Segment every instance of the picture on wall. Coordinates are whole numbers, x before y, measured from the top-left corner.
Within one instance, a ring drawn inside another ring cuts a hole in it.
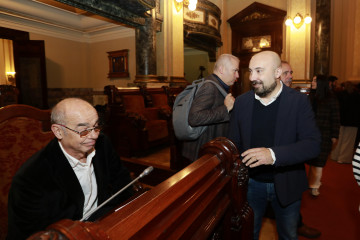
[[[128,64],[128,49],[123,49],[125,50],[121,50],[108,52],[109,65],[109,69],[108,78],[124,78],[129,77]]]

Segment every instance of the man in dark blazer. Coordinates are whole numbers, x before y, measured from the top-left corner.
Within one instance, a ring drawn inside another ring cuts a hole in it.
[[[250,80],[254,89],[236,98],[230,122],[229,138],[235,143],[241,153],[242,160],[249,168],[248,202],[254,211],[254,239],[258,239],[262,220],[268,201],[272,204],[275,215],[279,239],[297,239],[297,228],[302,194],[308,187],[304,164],[306,160],[316,157],[320,151],[320,133],[315,123],[313,111],[306,95],[286,86],[280,81],[281,69],[281,61],[277,53],[269,51],[265,51],[257,54],[252,57],[249,64]]]
[[[189,114],[189,124],[193,127],[205,125],[209,126],[202,135],[196,140],[183,142],[182,155],[191,161],[197,160],[199,150],[201,146],[214,138],[227,135],[230,116],[230,111],[232,110],[235,99],[230,92],[225,98],[214,84],[205,82],[197,92],[192,104]],[[230,54],[222,54],[215,63],[213,74],[212,74],[205,78],[206,80],[210,80],[223,87],[229,93],[230,88],[238,78],[239,62],[238,58]]]
[[[131,181],[129,173],[123,166],[118,156],[108,139],[100,131],[98,114],[90,104],[83,100],[75,98],[69,98],[60,102],[53,108],[51,116],[52,124],[51,128],[56,137],[44,148],[27,160],[14,176],[9,194],[8,208],[9,218],[8,239],[25,239],[35,232],[43,230],[49,225],[63,219],[79,220],[87,213],[94,209]],[[89,220],[94,220],[132,195],[132,191],[130,187],[91,216]]]

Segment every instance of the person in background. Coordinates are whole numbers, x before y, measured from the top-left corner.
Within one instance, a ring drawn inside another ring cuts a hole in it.
[[[280,79],[281,77],[281,80],[286,86],[291,87],[293,79],[292,73],[293,75],[293,71],[290,64],[286,61],[281,61],[281,65],[282,73]]]
[[[356,138],[358,129],[360,125],[360,111],[358,110],[360,105],[360,95],[355,86],[352,82],[348,81],[344,83],[344,90],[338,93],[338,98],[340,106],[340,130],[339,139],[337,144],[335,148],[331,154],[331,158],[339,163],[351,163],[352,161],[354,150],[356,146]]]
[[[338,85],[338,78],[336,76],[332,75],[331,74],[328,78],[328,79],[330,83],[330,89],[333,93],[333,94],[337,95],[337,94],[342,91],[341,86]]]
[[[86,214],[91,211],[125,186],[131,181],[130,175],[126,168],[122,165],[121,161],[107,137],[100,133],[99,119],[96,111],[92,105],[85,101],[77,98],[69,98],[59,102],[53,109],[51,115],[51,129],[56,138],[51,141],[41,150],[28,159],[20,168],[13,178],[9,194],[8,209],[8,240],[25,239],[35,232],[43,230],[49,225],[63,219],[79,220]],[[132,188],[128,188],[118,196],[94,213],[89,220],[95,220],[133,195]]]
[[[224,136],[227,134],[230,115],[235,99],[230,92],[225,98],[213,83],[204,83],[201,88],[199,88],[193,101],[189,114],[189,124],[193,127],[204,125],[208,125],[208,127],[204,133],[197,139],[192,141],[184,141],[183,143],[182,156],[191,161],[197,160],[200,147],[204,144],[217,137]],[[212,74],[204,79],[213,81],[224,88],[228,92],[239,76],[238,72],[240,62],[238,58],[230,54],[222,54],[215,63],[214,69]]]
[[[254,232],[253,239],[258,239],[262,221],[268,201],[270,202],[275,214],[278,235],[280,240],[287,239],[298,239],[297,231],[302,195],[308,188],[304,162],[317,156],[320,152],[320,145],[321,137],[315,121],[313,112],[307,95],[301,93],[284,85],[280,79],[282,71],[280,58],[277,53],[270,51],[264,51],[254,55],[251,59],[249,65],[250,79],[253,89],[237,97],[234,106],[230,121],[229,137],[235,144],[241,154],[242,162],[249,168],[248,199],[250,205],[254,212]]]
[[[322,234],[319,230],[312,227],[308,226],[303,222],[303,218],[301,212],[299,215],[298,226],[297,231],[298,235],[303,236],[309,238],[316,238],[320,236]],[[291,65],[286,61],[281,61],[281,65],[282,73],[280,77],[280,79],[287,87],[291,87],[293,78],[293,75],[292,77],[293,71]]]
[[[319,189],[321,185],[322,172],[332,148],[336,143],[338,139],[340,126],[340,117],[338,100],[337,99],[330,89],[331,83],[327,77],[323,75],[318,75],[312,79],[311,90],[309,96],[315,115],[316,121],[322,135],[321,148],[321,152],[319,156],[307,162],[309,165],[309,171],[308,178],[311,196],[317,197],[320,194]]]

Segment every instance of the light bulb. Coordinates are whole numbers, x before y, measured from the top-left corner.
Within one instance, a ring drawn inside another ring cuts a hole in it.
[[[299,24],[301,21],[301,17],[298,15],[296,15],[294,19],[294,23],[297,24]]]
[[[196,4],[194,3],[189,3],[188,8],[190,11],[194,11],[196,8]]]
[[[285,19],[285,25],[287,26],[291,26],[292,22],[291,18],[290,17],[287,17],[286,21]]]
[[[305,23],[307,24],[311,23],[312,19],[310,15],[308,14],[307,14],[304,20]]]

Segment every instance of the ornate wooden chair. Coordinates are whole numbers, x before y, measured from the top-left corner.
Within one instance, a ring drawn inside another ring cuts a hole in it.
[[[30,106],[18,104],[14,104],[0,108],[0,192],[1,190],[0,199],[0,239],[5,239],[7,231],[7,212],[8,194],[11,184],[12,179],[18,169],[29,157],[42,148],[54,137],[53,133],[50,130],[50,110],[41,110]]]

